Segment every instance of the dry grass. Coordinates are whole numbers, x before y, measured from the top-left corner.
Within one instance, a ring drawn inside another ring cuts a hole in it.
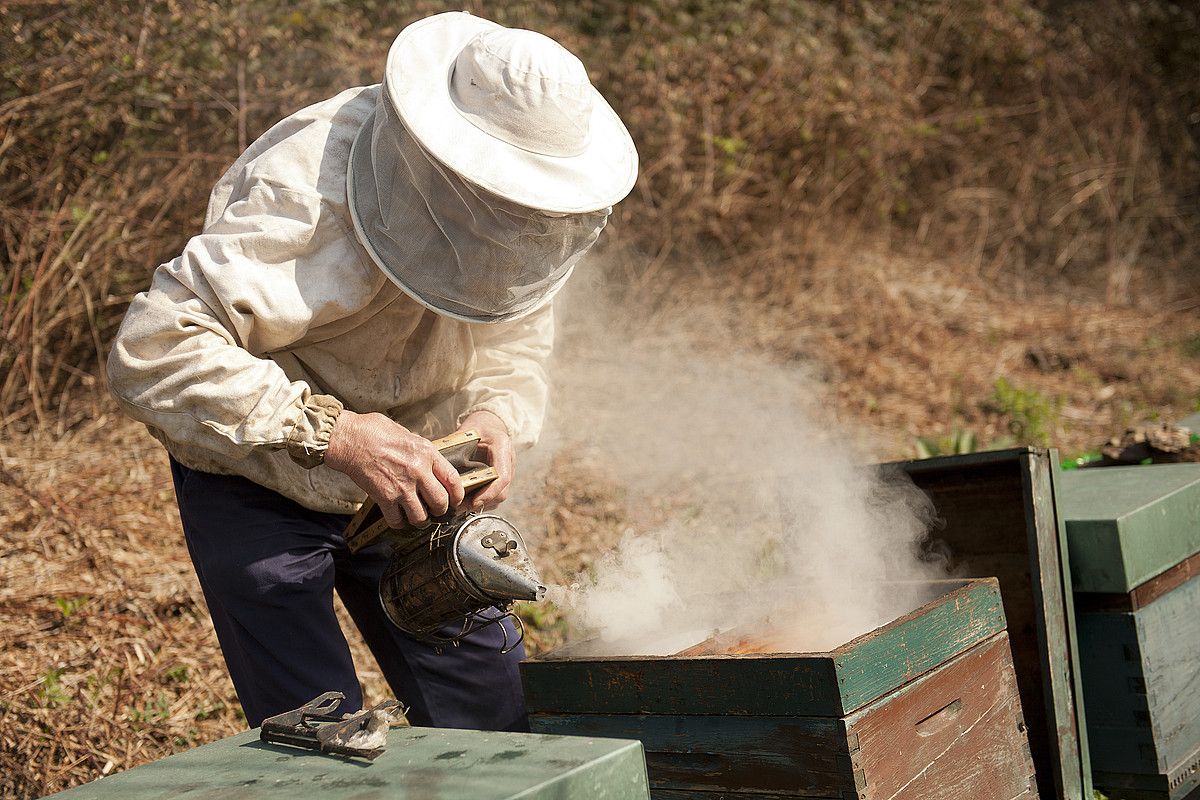
[[[127,421],[102,417],[85,429],[58,440],[21,440],[19,450],[5,444],[0,475],[0,514],[5,524],[0,592],[0,796],[36,796],[239,729],[236,700],[216,652],[216,643],[184,547],[162,454],[147,446],[147,437]]]
[[[0,797],[36,797],[242,730],[245,725],[183,542],[165,455],[139,425],[118,417],[104,417],[60,438],[21,436],[0,446],[0,671]],[[580,569],[617,537],[623,512],[618,495],[601,475],[594,475],[588,490],[553,481],[540,492],[542,512],[524,520],[546,553],[555,553],[545,569],[547,580],[560,580]],[[369,703],[389,695],[380,671],[343,611],[342,615]],[[530,624],[529,648],[535,653],[560,643],[563,631],[552,611],[531,607],[524,612]]]
[[[995,401],[996,386],[1000,379],[1045,402],[1048,409],[1044,438],[1021,440],[1058,447],[1065,456],[1093,449],[1127,426],[1149,420],[1176,421],[1200,407],[1200,318],[1167,304],[1157,309],[1114,307],[1090,297],[1049,292],[1020,297],[954,265],[861,251],[852,255],[818,257],[799,276],[795,289],[764,304],[750,284],[738,289],[738,307],[767,306],[755,325],[742,325],[735,335],[782,360],[806,360],[822,365],[842,422],[870,429],[880,442],[880,454],[909,455],[916,436],[942,437],[959,428],[975,431],[982,446],[999,442],[1012,435],[1013,414]]]
[[[0,795],[29,796],[78,783],[231,733],[243,725],[183,544],[163,453],[138,426],[117,416],[103,416],[61,437],[18,433],[0,446],[0,543]],[[723,315],[697,338],[697,346],[725,353],[731,341],[781,361],[812,360],[825,370],[843,422],[869,433],[881,458],[908,456],[912,433],[936,434],[957,424],[973,427],[985,442],[1002,434],[1005,419],[978,403],[998,376],[1068,401],[1054,423],[1054,441],[1069,451],[1096,445],[1124,418],[1182,415],[1200,394],[1200,374],[1186,348],[1152,340],[1167,328],[1177,337],[1200,337],[1200,322],[1180,322],[1168,311],[1153,313],[1052,299],[1024,303],[980,283],[931,278],[932,264],[862,254],[812,261],[809,289],[765,312],[754,297],[722,298]],[[536,544],[546,580],[557,583],[586,568],[633,523],[617,476],[607,473],[604,464],[564,442],[544,486],[526,487],[524,501],[510,512]],[[534,651],[558,645],[566,632],[552,607],[524,609]],[[360,641],[350,637],[368,699],[386,695],[383,677]],[[706,287],[681,288],[682,299],[701,297]],[[1041,362],[1027,357],[1037,347]]]
[[[968,427],[989,443],[1004,437],[1015,421],[992,398],[1000,377],[1051,407],[1046,440],[1069,452],[1090,448],[1130,421],[1183,416],[1200,400],[1197,122],[1185,115],[1200,105],[1200,13],[1187,4],[994,0],[869,3],[784,3],[588,0],[578,3],[465,4],[492,18],[545,30],[579,52],[640,143],[644,171],[607,235],[614,276],[628,296],[662,310],[716,299],[726,320],[697,338],[765,351],[781,362],[811,361],[824,371],[842,420],[871,436],[881,457],[909,456],[913,438]],[[163,454],[138,427],[111,414],[98,367],[128,299],[198,226],[209,186],[246,143],[281,116],[345,86],[375,81],[391,36],[410,20],[463,3],[153,1],[133,12],[113,1],[0,3],[0,486],[0,795],[31,796],[82,782],[238,730],[242,723],[182,541]],[[521,507],[521,522],[542,544],[546,577],[556,581],[586,567],[630,522],[617,482],[597,463],[559,453],[593,472],[587,490],[552,480]],[[553,646],[564,632],[553,612],[528,608],[534,648]],[[360,642],[353,645],[368,697],[381,697],[384,681]]]
[[[504,22],[543,29],[579,52],[640,143],[643,167],[635,193],[620,206],[609,237],[638,255],[624,279],[636,293],[662,294],[664,271],[756,280],[777,295],[787,295],[814,243],[864,236],[903,252],[939,252],[986,281],[1033,295],[1054,284],[1118,305],[1150,304],[1167,297],[1196,308],[1200,170],[1196,121],[1187,115],[1200,103],[1200,10],[1166,2],[1039,3],[1019,0],[865,4],[588,0],[577,4],[467,4]],[[390,36],[416,17],[455,6],[441,2],[330,4],[322,0],[145,4],[137,15],[112,0],[65,5],[36,2],[0,5],[0,260],[0,427],[67,429],[96,414],[103,391],[97,368],[127,300],[199,225],[207,187],[250,139],[288,112],[348,85],[376,82]]]

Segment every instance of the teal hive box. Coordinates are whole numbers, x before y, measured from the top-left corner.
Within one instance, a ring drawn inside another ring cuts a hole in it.
[[[541,732],[641,739],[644,746],[654,800],[766,800],[1037,800],[1039,795],[1023,719],[998,581],[989,579],[928,582],[930,601],[904,616],[824,653],[775,653],[769,638],[758,642],[766,652],[729,650],[742,637],[735,630],[667,656],[597,656],[587,641],[521,664],[532,728]]]
[[[649,795],[642,747],[637,741],[425,728],[408,728],[389,731],[387,751],[372,762],[339,758],[288,746],[260,742],[257,729],[53,795],[64,800],[95,798],[149,799],[190,798],[197,800],[276,798],[298,800],[309,797],[409,800],[645,800]]]
[[[1074,590],[1089,743],[1095,785],[1113,798],[1200,798],[1200,463],[1078,470],[1064,474],[1058,504],[1066,523]]]

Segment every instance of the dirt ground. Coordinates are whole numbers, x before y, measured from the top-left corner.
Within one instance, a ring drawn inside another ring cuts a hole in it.
[[[165,455],[140,427],[110,410],[56,439],[43,434],[0,441],[0,796],[34,796],[84,782],[235,732],[244,726],[181,537]],[[1200,396],[1200,322],[1193,306],[1120,308],[1048,293],[1022,297],[960,267],[864,252],[819,260],[797,272],[795,290],[769,297],[751,289],[693,285],[677,297],[706,297],[714,310],[695,331],[695,348],[721,359],[736,351],[757,353],[779,364],[807,363],[822,380],[828,403],[840,421],[880,459],[910,457],[915,437],[942,438],[957,428],[970,429],[984,446],[1021,431],[1071,454],[1089,450],[1132,421],[1179,418],[1193,411]],[[549,581],[560,581],[589,565],[622,534],[628,515],[618,484],[600,464],[574,463],[571,451],[548,455],[589,473],[585,482],[554,480],[522,489],[518,521],[539,544],[539,560]],[[553,608],[525,608],[533,651],[555,646],[566,633]],[[385,697],[384,680],[360,641],[351,639],[369,701]],[[662,300],[656,313],[677,314],[688,303]],[[1000,377],[1024,400],[996,397]],[[585,358],[575,342],[563,358]]]

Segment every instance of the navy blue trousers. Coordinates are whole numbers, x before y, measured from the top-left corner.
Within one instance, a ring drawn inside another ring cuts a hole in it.
[[[194,471],[170,459],[186,542],[230,673],[248,722],[254,728],[266,717],[298,707],[326,691],[343,692],[342,712],[359,710],[363,698],[349,649],[334,612],[332,591],[336,590],[376,659],[396,698],[410,707],[409,720],[413,725],[498,730],[528,730],[517,665],[524,655],[521,646],[503,656],[499,652],[504,636],[495,624],[478,630],[457,646],[437,647],[406,636],[386,618],[376,592],[389,553],[382,543],[351,555],[341,535],[350,517],[312,511],[245,478]],[[510,622],[505,619],[510,642],[516,639]]]

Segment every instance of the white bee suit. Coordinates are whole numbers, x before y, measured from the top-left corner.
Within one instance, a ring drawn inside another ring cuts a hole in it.
[[[383,413],[422,436],[445,435],[475,410],[491,411],[505,423],[518,446],[532,444],[540,432],[548,396],[545,366],[554,340],[551,299],[602,230],[610,206],[629,192],[636,174],[636,152],[625,128],[591,86],[578,60],[547,38],[452,12],[407,27],[392,46],[383,85],[349,90],[290,116],[267,131],[226,172],[211,194],[203,232],[189,240],[180,256],[158,267],[149,290],[134,297],[107,362],[110,390],[127,413],[146,424],[179,462],[198,471],[242,475],[317,511],[351,512],[366,496],[349,478],[319,463],[341,408]]]
[[[157,268],[149,290],[134,297],[107,362],[110,388],[126,412],[145,423],[183,465],[206,472],[242,475],[317,511],[350,512],[366,497],[349,478],[322,465],[307,470],[288,455],[326,445],[339,403],[359,412],[380,411],[416,432],[432,437],[453,431],[460,417],[477,409],[491,410],[506,423],[518,444],[531,444],[539,434],[547,398],[545,364],[553,343],[553,315],[550,305],[518,321],[476,326],[428,311],[388,280],[357,240],[345,201],[345,166],[357,127],[372,112],[379,89],[354,89],[294,114],[271,129],[233,165],[212,192],[203,233],[189,240],[181,255]]]

